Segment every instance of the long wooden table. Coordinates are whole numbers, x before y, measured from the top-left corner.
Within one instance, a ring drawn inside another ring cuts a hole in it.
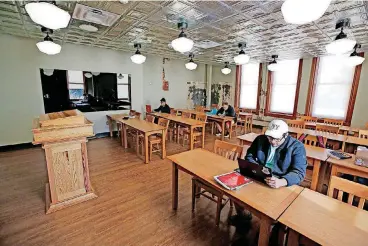
[[[324,180],[327,168],[327,165],[322,165],[329,157],[328,152],[329,154],[329,150],[324,148],[317,147],[311,146],[305,146],[306,152],[306,156],[313,161],[313,171],[311,185],[310,189],[321,191],[323,183],[321,182]],[[259,134],[255,133],[250,133],[240,136],[236,137],[239,139],[240,145],[251,145],[251,144]]]
[[[260,225],[260,229],[258,245],[268,245],[271,230],[271,226],[281,215],[301,192],[303,188],[299,186],[284,187],[279,189],[273,189],[264,184],[259,183],[255,181],[237,191],[230,191],[225,189],[218,185],[214,179],[215,175],[226,173],[231,171],[238,167],[237,162],[229,160],[223,157],[203,149],[197,149],[166,157],[172,161],[172,206],[173,210],[177,210],[178,206],[178,170],[185,172],[212,186],[216,189],[232,199],[257,216],[261,220]]]
[[[109,127],[110,137],[113,137],[113,130],[114,124],[115,124],[124,117],[129,115],[125,113],[121,114],[112,114],[106,115]]]
[[[116,120],[122,124],[121,133],[121,141],[122,145],[124,148],[128,148],[127,141],[127,126],[136,130],[144,135],[145,158],[145,163],[149,163],[149,152],[148,148],[149,140],[149,136],[157,133],[162,134],[162,158],[163,160],[166,156],[166,128],[162,126],[136,118],[133,118],[125,120],[121,119]],[[136,139],[136,149],[137,155],[139,152],[139,138],[137,134]]]
[[[205,122],[200,121],[192,119],[187,119],[182,117],[164,113],[159,113],[151,112],[153,113],[148,113],[156,117],[161,117],[169,120],[181,125],[188,127],[190,130],[190,135],[189,142],[190,150],[194,149],[194,129],[197,128],[201,128],[202,132],[202,148],[204,148],[205,128]],[[177,134],[179,134],[179,131],[177,131]],[[178,140],[178,135],[177,138]]]
[[[328,246],[348,246],[346,245],[363,246],[368,245],[368,212],[324,195],[312,191],[308,189],[304,189],[278,220],[283,224],[290,228],[288,246],[299,245],[298,241],[299,233],[321,245]]]
[[[221,125],[222,132],[221,133],[221,139],[224,140],[225,132],[226,129],[225,128],[226,122],[230,122],[232,127],[234,118],[232,117],[225,116],[221,116],[209,114],[207,114],[207,120],[217,122]],[[182,109],[177,109],[178,112],[185,112],[190,113],[195,115],[198,114],[204,114],[204,112],[194,111],[196,110]],[[231,138],[231,134],[229,134],[229,138]]]
[[[343,132],[344,135],[348,135],[348,132],[353,132],[355,136],[358,132],[359,132],[360,128],[354,127],[345,126],[341,126],[340,125],[339,130]],[[319,123],[309,122],[305,122],[305,125],[308,127],[312,128],[316,128],[317,123],[319,125],[331,125],[329,124]]]

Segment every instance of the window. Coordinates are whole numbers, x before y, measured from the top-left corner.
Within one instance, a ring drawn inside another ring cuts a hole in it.
[[[130,100],[130,79],[128,74],[119,74],[121,73],[117,74],[117,93],[118,99],[125,99]]]
[[[350,98],[351,91],[354,78],[355,68],[347,65],[344,61],[345,56],[328,56],[319,58],[317,68],[317,72],[315,78],[315,87],[313,91],[314,95],[312,97],[312,108],[311,115],[317,117],[321,118],[346,119]]]
[[[261,76],[262,68],[261,70],[262,65],[258,63],[249,63],[241,67],[241,78],[240,105],[238,105],[242,108],[251,109],[259,109],[258,96],[259,98],[259,91],[261,84]]]
[[[79,100],[83,99],[84,89],[84,81],[83,72],[81,71],[76,71],[68,70],[67,72],[68,80],[69,98],[72,100]]]
[[[302,60],[296,59],[294,60],[290,60],[278,61],[279,66],[278,70],[273,72],[269,71],[268,80],[267,92],[266,105],[265,115],[277,117],[281,117],[292,118],[296,117],[296,113],[298,100],[299,91],[301,75],[302,64]]]

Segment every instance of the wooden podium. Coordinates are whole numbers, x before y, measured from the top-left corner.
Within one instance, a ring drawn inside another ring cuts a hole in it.
[[[33,144],[41,144],[45,152],[48,176],[49,183],[46,184],[46,214],[48,214],[72,205],[92,199],[97,197],[92,188],[89,177],[88,161],[86,144],[87,140],[85,137],[94,136],[93,129],[93,123],[87,120],[81,112],[77,110],[70,110],[61,112],[46,114],[34,119],[33,126],[33,133],[34,139]]]

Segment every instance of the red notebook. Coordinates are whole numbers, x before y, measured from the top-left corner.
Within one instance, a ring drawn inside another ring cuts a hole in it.
[[[229,190],[235,190],[239,189],[244,186],[248,184],[253,182],[253,181],[243,176],[239,173],[235,171],[232,172],[220,175],[214,177],[217,182],[225,188]]]

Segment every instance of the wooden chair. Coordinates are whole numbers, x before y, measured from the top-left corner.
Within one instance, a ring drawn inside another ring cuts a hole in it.
[[[305,129],[305,121],[303,120],[288,120],[287,123],[289,127],[299,128],[301,129]]]
[[[180,115],[184,118],[190,119],[191,117],[191,113],[187,112],[182,112],[182,115]]]
[[[155,117],[151,115],[146,115],[146,119],[144,119],[148,122],[154,123],[154,121]]]
[[[163,136],[160,134],[156,134],[158,135],[151,135],[149,139],[149,160],[151,160],[152,156],[153,153],[162,151],[162,140]],[[158,123],[158,125],[165,127],[165,133],[167,133],[168,125],[169,127],[170,120],[162,118],[159,118]]]
[[[192,209],[194,212],[195,206],[195,200],[201,196],[203,196],[216,203],[217,203],[216,217],[215,221],[217,227],[219,225],[221,212],[224,206],[229,202],[228,198],[224,197],[223,193],[212,187],[204,183],[197,179],[193,178],[192,181]],[[219,155],[231,160],[236,161],[238,157],[240,157],[242,153],[242,148],[241,146],[222,141],[216,139],[214,147],[214,152]],[[230,202],[232,207],[231,200]]]
[[[202,139],[202,129],[200,128],[199,130],[195,129],[193,131],[193,135],[194,147],[196,143],[201,143],[202,140],[198,140],[198,138]],[[183,135],[183,146],[184,146],[186,141],[188,140],[189,141],[190,134],[190,130],[188,128],[184,128],[182,133]],[[205,114],[196,114],[196,120],[203,122],[207,122],[207,115]]]
[[[337,124],[336,126],[332,125],[317,124],[316,127],[316,131],[319,131],[327,133],[338,134],[339,132],[339,127]]]
[[[172,108],[170,110],[170,114],[176,116],[178,115],[178,111]]]
[[[141,113],[139,112],[134,112],[134,116],[139,119],[140,119],[141,115]]]
[[[324,118],[323,123],[330,125],[342,126],[344,122],[343,120],[329,119],[325,119]]]
[[[307,116],[300,116],[300,119],[306,122],[310,122],[317,123],[318,118],[317,117]]]
[[[237,123],[236,123],[239,128],[240,128],[241,132],[241,134],[246,134],[244,133],[252,132],[252,128],[253,118],[252,116],[240,115],[239,116]]]
[[[205,108],[206,107],[202,106],[199,105],[195,107],[195,111],[200,112],[204,112]]]
[[[330,181],[328,192],[328,196],[333,197],[331,198],[336,198],[341,201],[343,201],[343,196],[344,192],[349,194],[348,197],[347,203],[353,206],[354,206],[353,201],[355,200],[357,203],[357,207],[361,209],[365,208],[364,207],[365,201],[368,200],[368,186],[363,185],[352,181],[335,176],[331,176]],[[335,192],[336,189],[339,192]]]
[[[135,114],[136,111],[134,110],[130,110],[129,113],[130,116],[136,115]]]
[[[363,138],[368,139],[368,130],[359,130],[359,135],[358,133],[359,138]]]

